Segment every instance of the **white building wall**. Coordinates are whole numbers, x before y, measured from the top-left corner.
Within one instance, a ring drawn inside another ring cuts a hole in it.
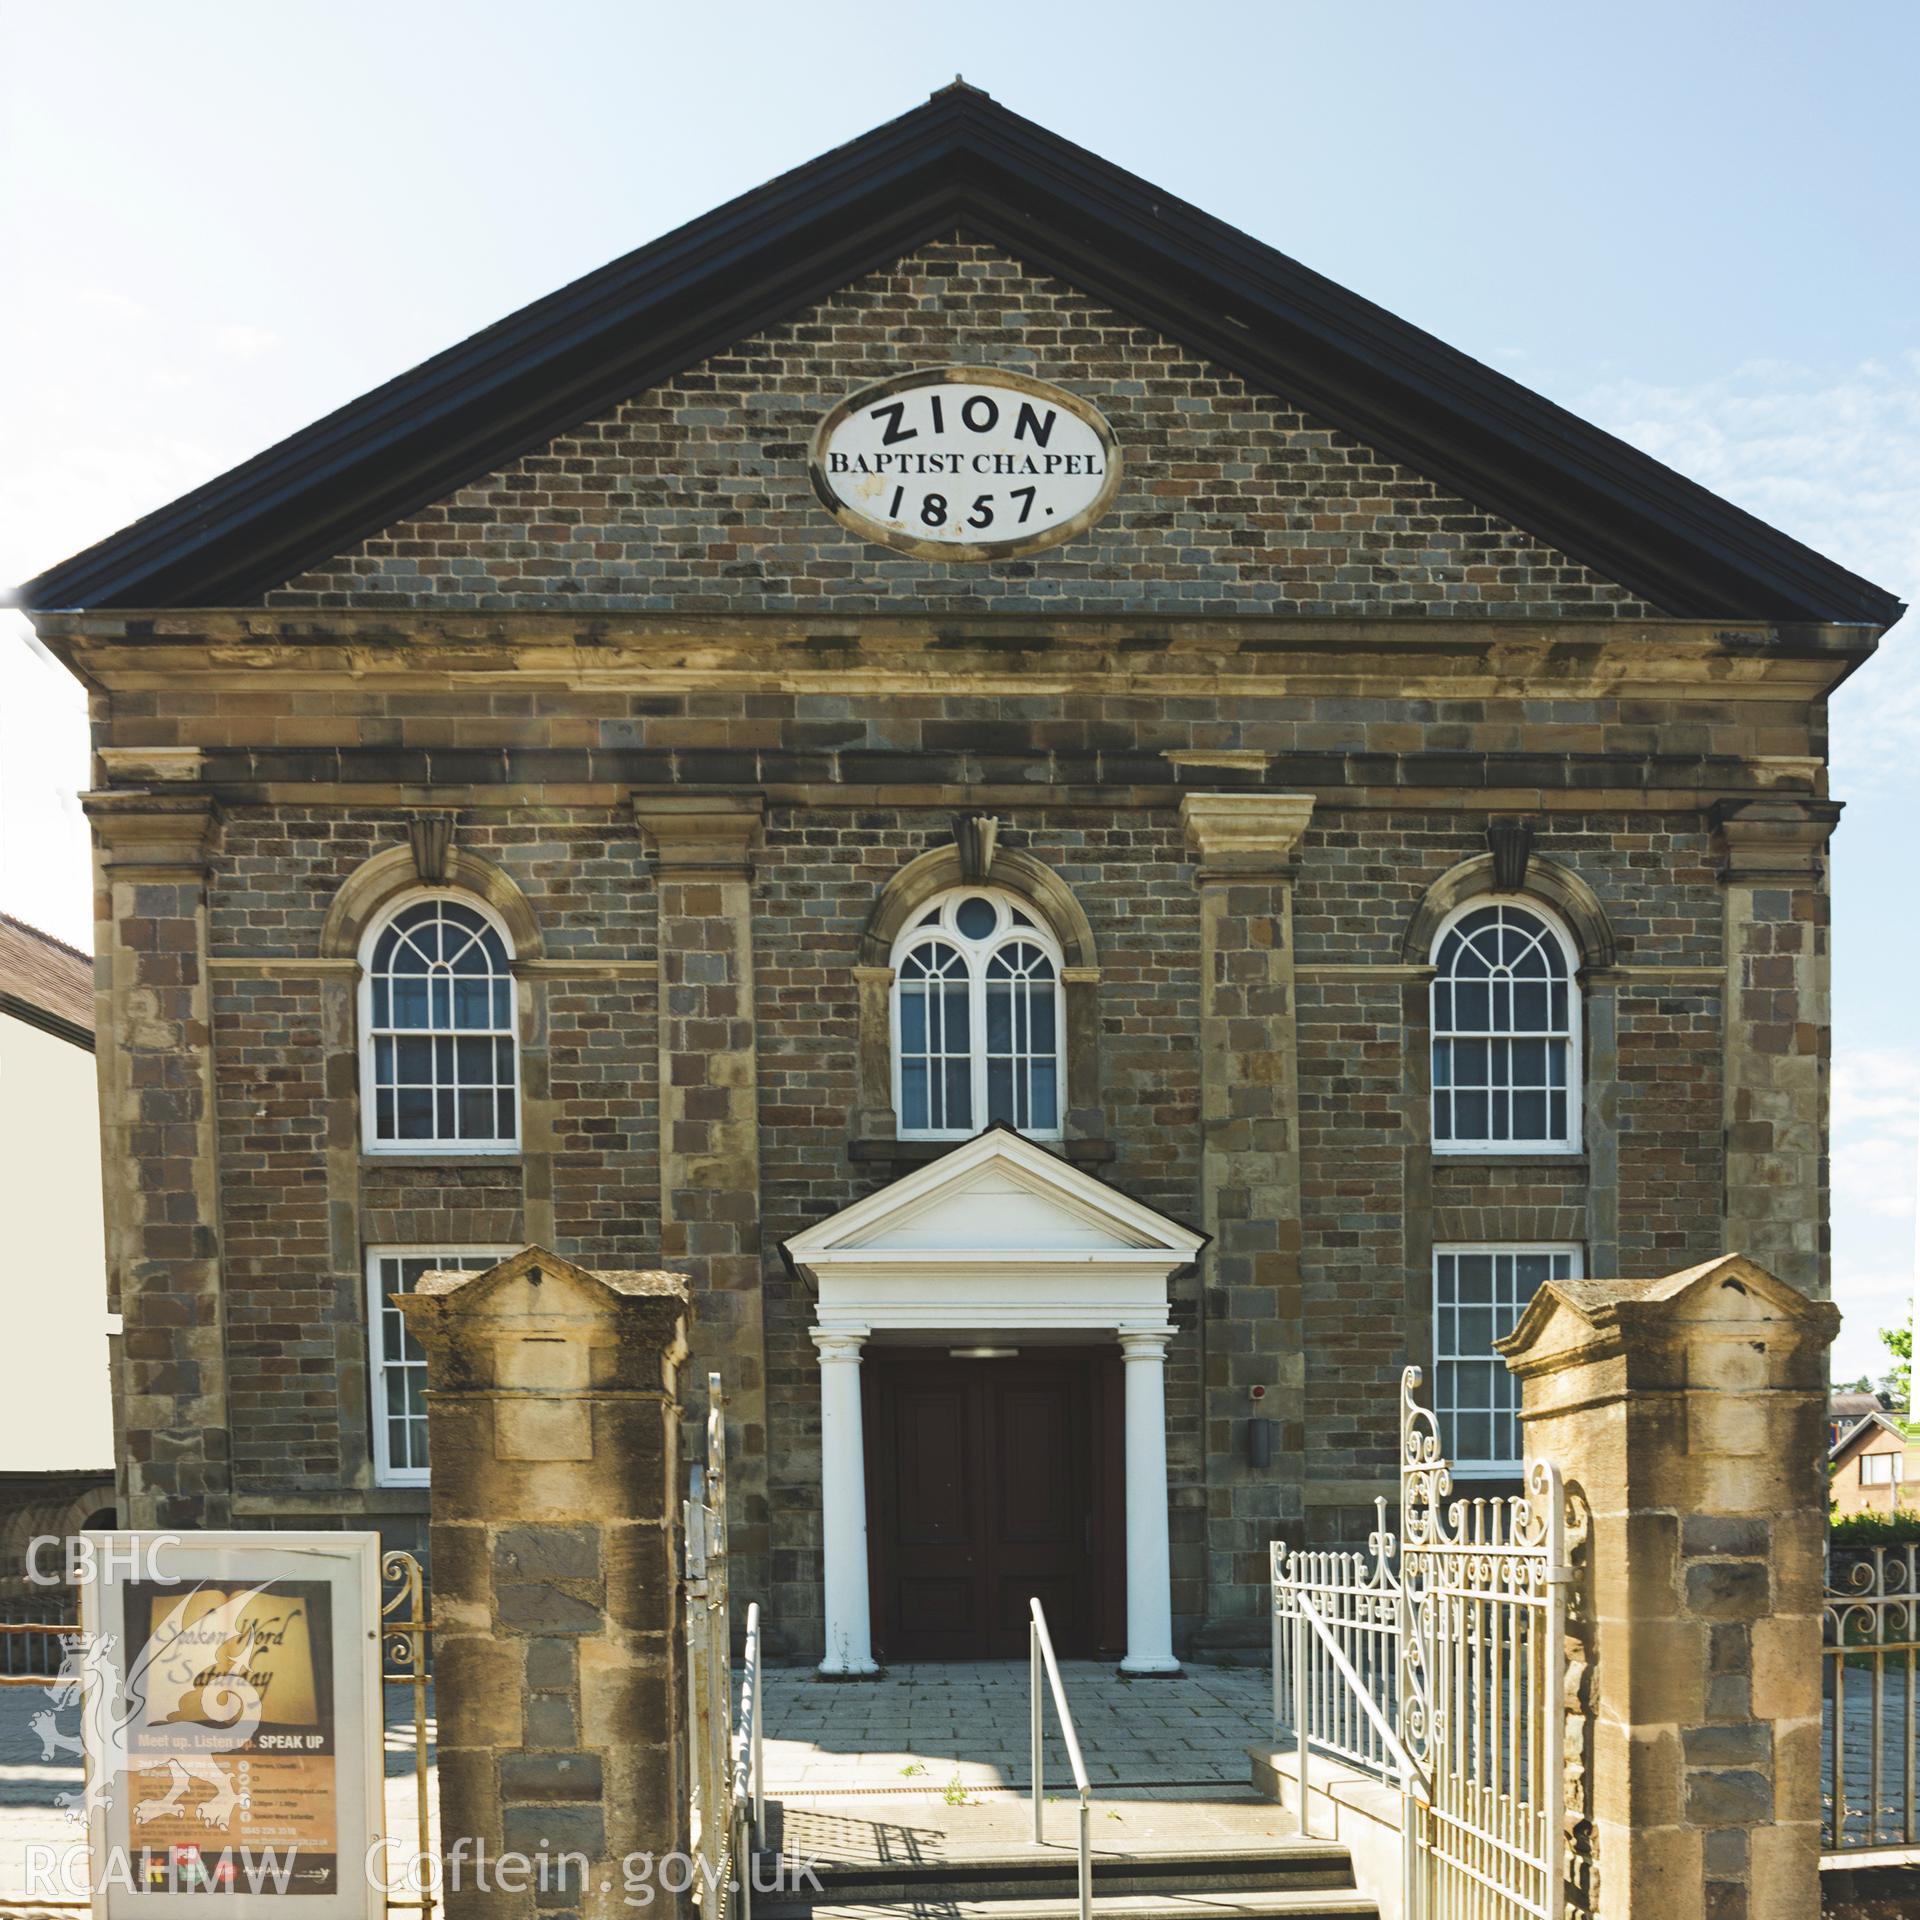
[[[0,1283],[0,1467],[2,1471],[100,1469],[110,1478],[113,1465],[102,1188],[94,1055],[82,1047],[0,1013],[0,1215],[4,1216],[8,1261]]]

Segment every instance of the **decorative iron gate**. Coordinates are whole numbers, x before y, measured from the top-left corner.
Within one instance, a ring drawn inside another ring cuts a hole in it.
[[[1310,1768],[1316,1753],[1396,1785],[1406,1797],[1406,1903],[1410,1920],[1562,1920],[1566,1872],[1563,1691],[1570,1570],[1567,1502],[1556,1467],[1536,1461],[1523,1496],[1452,1498],[1452,1472],[1432,1413],[1415,1399],[1422,1372],[1410,1366],[1402,1380],[1399,1531],[1387,1530],[1384,1499],[1366,1553],[1272,1550],[1276,1720],[1289,1729],[1298,1755],[1302,1831],[1308,1829]]]

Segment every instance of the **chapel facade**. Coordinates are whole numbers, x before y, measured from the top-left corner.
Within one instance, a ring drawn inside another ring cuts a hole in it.
[[[1038,1592],[1062,1648],[1157,1672],[1197,1647],[1264,1643],[1268,1542],[1363,1539],[1398,1466],[1401,1367],[1421,1365],[1463,1480],[1512,1484],[1522,1440],[1495,1342],[1546,1277],[1662,1274],[1734,1249],[1816,1294],[1827,1288],[1827,697],[1902,610],[1891,596],[1285,257],[960,88],[535,305],[28,585],[22,598],[94,697],[100,1060],[123,1525],[369,1526],[414,1545],[428,1505],[422,1363],[394,1304],[422,1275],[544,1245],[585,1266],[679,1268],[696,1292],[692,1381],[717,1371],[729,1397],[736,1591],[761,1600],[774,1646],[834,1670],[1018,1652]]]

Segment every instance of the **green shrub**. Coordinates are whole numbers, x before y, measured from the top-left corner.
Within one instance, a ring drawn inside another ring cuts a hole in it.
[[[1866,1513],[1842,1517],[1834,1514],[1831,1525],[1831,1543],[1836,1546],[1859,1547],[1898,1545],[1920,1541],[1920,1512],[1903,1510],[1892,1514]]]

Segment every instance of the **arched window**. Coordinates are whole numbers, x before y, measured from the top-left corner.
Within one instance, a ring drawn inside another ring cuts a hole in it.
[[[965,1138],[998,1120],[1036,1137],[1059,1137],[1065,1099],[1060,949],[1054,938],[1015,898],[994,889],[961,886],[939,896],[915,916],[893,947],[894,1100],[901,1138]]]
[[[517,1038],[508,940],[493,914],[468,897],[438,894],[408,897],[373,927],[362,951],[363,1138],[370,1151],[498,1152],[517,1148]]]
[[[1457,1152],[1574,1151],[1580,1139],[1579,1012],[1575,949],[1558,922],[1535,902],[1482,896],[1457,909],[1442,925],[1432,953],[1436,971],[1431,990],[1433,1143],[1436,1150]]]

